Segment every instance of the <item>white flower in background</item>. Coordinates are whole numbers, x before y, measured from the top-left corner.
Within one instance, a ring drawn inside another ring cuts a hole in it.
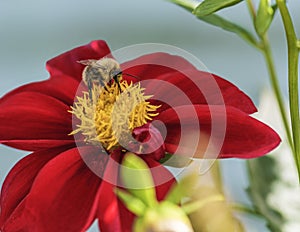
[[[300,231],[300,190],[296,166],[286,138],[285,133],[278,106],[274,94],[269,90],[265,90],[262,94],[259,106],[259,113],[255,116],[272,127],[281,137],[283,141],[281,145],[270,155],[276,163],[278,172],[278,180],[272,184],[271,188],[272,190],[266,197],[267,203],[274,209],[280,212],[286,221],[281,228],[282,232],[295,232]]]

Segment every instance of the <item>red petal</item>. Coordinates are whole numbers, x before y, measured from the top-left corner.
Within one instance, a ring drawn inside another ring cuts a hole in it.
[[[113,152],[110,156],[108,161],[103,179],[99,191],[99,196],[98,215],[97,215],[100,231],[107,232],[121,232],[125,231],[121,228],[120,217],[118,205],[118,201],[117,197],[114,192],[116,187],[115,185],[118,181],[118,175],[119,173],[118,166],[115,165],[115,162],[121,160],[121,152]]]
[[[118,200],[114,192],[115,188],[115,186],[108,182],[104,181],[101,184],[101,193],[99,199],[98,214],[97,219],[98,217],[98,224],[100,231],[107,232],[121,232],[125,231],[121,228],[120,219],[120,215],[118,205]]]
[[[72,118],[71,113],[67,112],[70,107],[66,105],[54,98],[37,92],[24,92],[0,99],[0,142],[21,149],[34,150],[53,147],[58,145],[74,143],[73,137],[68,135],[72,130]]]
[[[22,228],[22,231],[41,231],[45,232],[60,231],[85,231],[94,219],[96,207],[98,203],[96,197],[101,181],[101,179],[88,169],[85,163],[83,162],[78,150],[74,148],[63,153],[48,162],[39,173],[35,180],[29,193],[25,199],[14,212],[4,226],[4,231],[20,231],[17,229]],[[92,159],[99,161],[99,153],[95,153],[94,150],[87,147],[82,147],[80,153],[84,154]]]
[[[77,61],[89,59],[99,59],[109,54],[110,50],[105,41],[101,40],[97,40],[90,43],[86,45],[75,48],[56,57],[48,61],[46,66],[51,76],[56,75],[60,75],[62,74],[70,76],[80,81],[82,77],[82,72],[84,68],[84,65],[78,63]]]
[[[226,112],[222,106],[211,106],[196,105],[192,106],[185,106],[177,107],[173,109],[169,109],[163,112],[154,119],[161,120],[167,128],[168,132],[165,142],[166,144],[166,150],[171,153],[174,153],[178,147],[179,142],[183,140],[183,147],[179,147],[185,149],[195,146],[193,139],[198,140],[199,132],[194,129],[199,128],[198,124],[199,122],[201,130],[200,139],[196,145],[198,154],[194,155],[199,158],[203,156],[203,152],[206,152],[207,146],[211,138],[214,143],[221,145],[221,150],[218,158],[227,158],[231,157],[244,158],[251,158],[261,156],[267,153],[276,147],[280,143],[280,139],[276,132],[266,125],[243,112],[232,107],[226,107]],[[212,126],[216,129],[213,135],[211,132]],[[183,127],[186,131],[181,132],[181,127]],[[222,136],[225,131],[225,137]],[[178,113],[179,117],[177,116],[176,112]],[[212,117],[214,123],[212,124]],[[192,112],[196,112],[196,115]],[[222,130],[223,128],[227,130]]]
[[[171,55],[164,53],[155,53],[143,56],[123,64],[124,73],[128,73],[139,77],[142,81],[142,85],[146,88],[145,94],[154,95],[154,99],[161,100],[162,103],[166,103],[171,106],[188,105],[185,96],[193,104],[223,105],[224,103],[229,106],[233,106],[249,114],[256,112],[256,108],[250,98],[231,83],[215,75],[205,72],[197,70],[193,65],[182,58],[178,56]],[[169,107],[165,105],[158,110],[161,111]],[[143,83],[146,80],[153,80],[150,82]],[[129,78],[125,75],[126,79],[135,80]],[[165,85],[163,81],[167,82]],[[160,82],[156,80],[161,80]]]
[[[22,139],[18,140],[12,139],[9,140],[1,140],[0,143],[15,148],[28,151],[37,151],[43,149],[49,149],[54,147],[69,146],[75,146],[75,144],[74,140],[64,140],[44,139],[30,139],[26,140]]]
[[[141,56],[133,60],[126,62],[121,65],[122,69],[126,73],[132,74],[138,77],[142,80],[155,78],[166,73],[173,72],[177,70],[181,71],[187,69],[196,69],[193,65],[186,60],[179,56],[167,54],[167,53],[158,52]]]
[[[67,105],[69,105],[67,106],[73,105],[74,99],[75,94],[79,84],[79,82],[71,77],[64,75],[60,75],[58,76],[53,76],[49,79],[44,81],[32,83],[22,86],[10,92],[4,96],[2,97],[1,101],[16,94],[24,92],[36,92],[48,95],[61,101]]]
[[[128,143],[128,147],[130,151],[137,154],[141,153],[156,160],[160,160],[161,159],[165,156],[165,152],[164,141],[160,131],[156,129],[157,128],[148,123],[140,127],[134,129],[132,133],[134,138],[140,143],[130,142]]]
[[[4,182],[2,188],[1,193],[1,197],[0,202],[1,206],[0,229],[3,224],[9,217],[14,210],[20,203],[25,197],[28,193],[36,176],[42,167],[50,160],[60,153],[69,148],[65,147],[60,147],[41,151],[33,153],[25,157],[16,164],[9,173]]]

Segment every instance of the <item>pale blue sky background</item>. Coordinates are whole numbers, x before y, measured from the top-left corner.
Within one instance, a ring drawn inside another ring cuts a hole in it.
[[[255,50],[235,35],[210,26],[198,20],[192,15],[179,7],[163,0],[127,0],[117,0],[113,1],[95,0],[76,1],[72,0],[26,0],[0,0],[0,96],[13,89],[25,83],[46,79],[48,75],[45,69],[45,61],[65,51],[96,39],[105,39],[113,50],[138,43],[153,42],[170,44],[186,50],[196,56],[207,66],[209,70],[233,82],[254,99],[257,104],[259,93],[268,83],[267,74],[262,56]],[[282,88],[286,93],[286,59],[284,35],[280,19],[277,14],[270,32],[276,65],[280,78]],[[227,184],[236,197],[246,201],[242,188],[247,186],[245,180],[236,178],[245,173],[241,167],[241,161],[227,160],[223,166],[227,173],[225,179]],[[5,147],[0,145],[0,178],[1,184],[11,167],[26,153]],[[245,3],[241,3],[233,8],[222,11],[223,15],[252,30]],[[299,1],[291,0],[289,5],[296,24],[296,29],[300,34],[300,15],[298,14],[300,7]],[[233,174],[236,172],[240,173],[240,175]]]

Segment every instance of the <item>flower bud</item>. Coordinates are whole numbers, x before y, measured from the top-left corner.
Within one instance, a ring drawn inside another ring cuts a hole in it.
[[[143,216],[137,218],[134,224],[134,232],[193,232],[192,226],[187,216],[183,210],[178,206],[168,201],[164,201],[153,208],[148,208]]]

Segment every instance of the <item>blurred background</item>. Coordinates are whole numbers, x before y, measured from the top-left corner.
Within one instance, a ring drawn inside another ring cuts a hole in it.
[[[132,0],[128,1],[120,0],[111,1],[97,0],[74,1],[70,0],[42,0],[38,1],[32,0],[23,1],[19,0],[0,0],[0,96],[23,84],[48,78],[48,74],[45,69],[45,62],[58,54],[97,39],[102,39],[106,40],[112,51],[130,45],[141,43],[163,43],[173,45],[188,51],[200,59],[210,71],[223,77],[232,82],[249,95],[257,105],[261,90],[269,86],[268,75],[263,58],[260,53],[232,33],[226,32],[198,20],[191,14],[179,7],[167,1],[161,0]],[[244,161],[231,159],[223,162],[224,182],[233,198],[245,203],[249,202],[244,190],[247,186],[246,172],[243,165]],[[284,32],[280,18],[277,13],[270,30],[270,35],[276,66],[280,79],[281,87],[286,97],[287,89],[286,47]],[[28,153],[16,150],[0,145],[0,180],[1,185],[8,172],[18,160]],[[252,24],[245,3],[241,3],[233,7],[221,11],[221,15],[253,31]],[[300,14],[298,14],[300,7],[300,2],[291,0],[288,4],[295,23],[296,30],[300,35]],[[268,231],[264,226],[264,222],[253,218],[247,218],[244,222],[249,224],[249,231]],[[251,227],[254,219],[256,225]],[[96,231],[93,227],[90,231]]]

